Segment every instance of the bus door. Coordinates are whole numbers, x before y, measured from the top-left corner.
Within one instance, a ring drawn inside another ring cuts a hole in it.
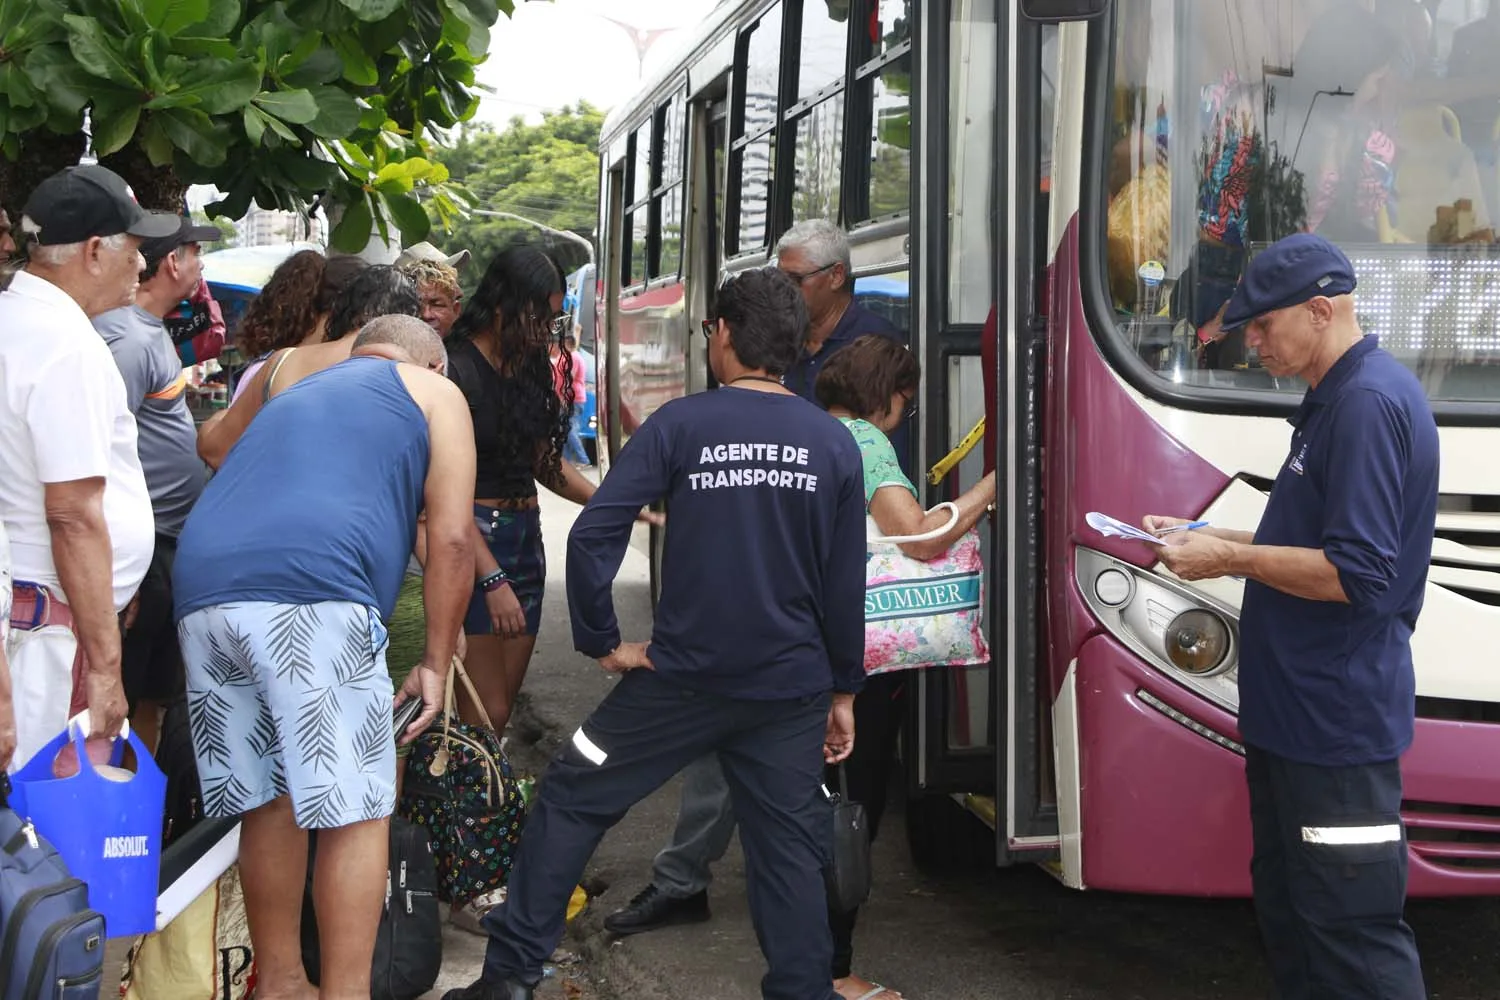
[[[626,144],[623,139],[600,151],[601,169],[600,202],[603,230],[599,236],[600,249],[599,276],[603,300],[596,312],[601,322],[596,332],[595,358],[596,368],[596,412],[600,421],[597,460],[602,474],[622,446],[621,419],[619,336],[619,298],[624,284],[623,261],[628,259],[629,244],[624,235],[627,173]]]
[[[708,363],[707,340],[697,334],[699,320],[711,315],[724,257],[723,234],[725,172],[728,125],[728,73],[723,73],[693,97],[690,107],[691,132],[689,210],[691,235],[684,275],[686,301],[693,335],[690,339],[687,392],[699,392],[713,387],[716,383]]]
[[[912,231],[924,378],[920,468],[927,470],[970,443],[971,450],[926,487],[928,505],[955,497],[978,481],[988,466],[997,469],[996,514],[979,525],[986,562],[986,631],[993,657],[987,665],[925,672],[914,678],[908,769],[911,786],[907,828],[915,857],[948,865],[1045,859],[1056,851],[1056,827],[1047,693],[1039,688],[1039,438],[1043,349],[1040,242],[1035,237],[1041,181],[1041,27],[1018,18],[1006,0],[952,0],[919,6],[920,59],[916,72],[922,124],[918,134],[917,206]],[[993,372],[984,371],[980,337],[993,309],[998,333]],[[988,395],[993,393],[992,455],[976,442]],[[987,833],[967,814],[978,815],[995,833]]]

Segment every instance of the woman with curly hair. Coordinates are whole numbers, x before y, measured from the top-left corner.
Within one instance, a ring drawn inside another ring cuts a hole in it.
[[[242,356],[251,360],[236,380],[233,398],[237,399],[269,356],[276,351],[301,345],[320,343],[325,339],[327,322],[338,294],[358,272],[369,265],[361,258],[350,256],[326,257],[316,250],[302,250],[286,259],[275,271],[249,306],[235,333],[235,342]]]
[[[201,459],[217,470],[251,421],[271,398],[305,377],[347,359],[363,325],[380,316],[397,314],[417,317],[421,309],[416,288],[409,278],[389,265],[360,267],[334,299],[327,317],[323,339],[317,342],[302,341],[272,353],[252,376],[244,380],[246,389],[227,409],[216,414],[199,428],[198,449]]]
[[[565,277],[557,263],[541,250],[521,246],[505,250],[493,260],[456,323],[447,342],[450,375],[468,399],[475,426],[477,465],[474,514],[483,545],[476,547],[476,585],[465,624],[470,674],[496,730],[503,731],[526,673],[540,624],[546,564],[541,528],[537,482],[570,501],[583,505],[596,487],[563,457],[571,423],[572,403],[555,392],[554,369],[548,353],[560,324]],[[464,700],[465,720],[478,723],[477,715]]]

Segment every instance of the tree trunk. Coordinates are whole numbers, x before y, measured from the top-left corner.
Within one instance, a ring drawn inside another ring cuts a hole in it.
[[[44,130],[38,130],[27,137],[23,145],[20,159],[13,162],[0,155],[0,206],[5,209],[14,225],[19,228],[23,207],[37,185],[51,175],[67,167],[78,164],[86,148],[86,136],[81,132],[63,135]]]
[[[101,164],[118,173],[131,188],[142,207],[149,210],[183,214],[187,213],[186,194],[189,187],[178,179],[170,165],[162,167],[155,166],[137,141],[132,141],[119,151],[101,159]]]

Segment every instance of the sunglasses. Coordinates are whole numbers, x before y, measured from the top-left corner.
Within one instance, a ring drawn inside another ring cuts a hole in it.
[[[823,266],[811,271],[801,273],[790,271],[783,271],[784,274],[792,280],[800,287],[805,281],[838,265],[837,261]]]

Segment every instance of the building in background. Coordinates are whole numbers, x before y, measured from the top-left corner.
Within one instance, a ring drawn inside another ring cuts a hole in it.
[[[246,216],[237,223],[239,237],[237,242],[239,246],[248,247],[276,245],[304,241],[325,244],[327,235],[325,221],[320,215],[310,217],[305,214],[262,209],[253,202]]]

